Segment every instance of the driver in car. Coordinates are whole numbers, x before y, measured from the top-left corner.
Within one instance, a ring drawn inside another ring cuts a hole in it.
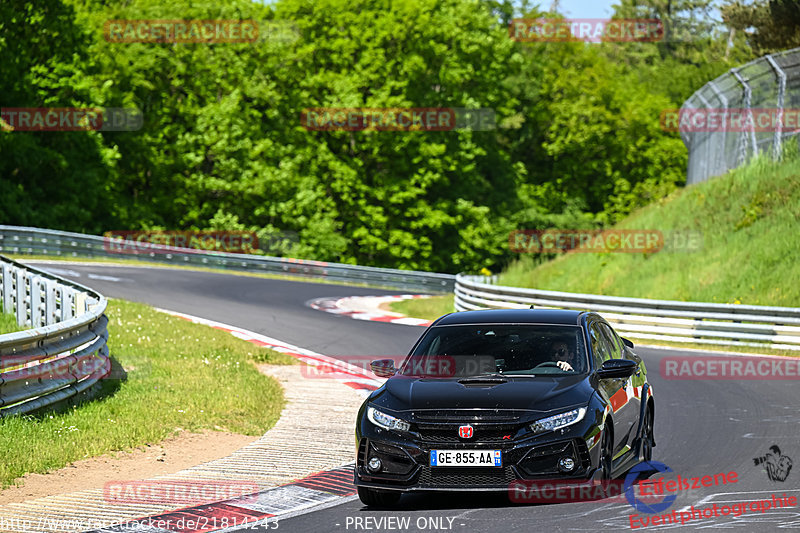
[[[571,363],[575,363],[575,355],[569,348],[566,342],[562,341],[555,341],[552,346],[553,360],[560,369],[566,371],[573,371],[574,369]]]

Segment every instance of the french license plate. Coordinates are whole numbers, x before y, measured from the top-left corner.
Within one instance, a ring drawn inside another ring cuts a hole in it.
[[[502,457],[501,450],[430,450],[430,466],[465,467],[502,467]]]

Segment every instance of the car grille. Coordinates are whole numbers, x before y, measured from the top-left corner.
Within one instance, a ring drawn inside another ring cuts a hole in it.
[[[413,419],[420,422],[437,422],[442,423],[457,422],[461,423],[478,422],[514,422],[520,419],[526,411],[502,410],[472,409],[463,409],[461,410],[431,410],[413,411]]]
[[[474,426],[474,436],[468,439],[463,439],[458,436],[458,424],[451,427],[443,428],[442,427],[430,428],[419,427],[419,431],[420,439],[426,443],[437,444],[460,443],[474,443],[478,442],[489,443],[508,443],[512,441],[519,428],[514,427],[500,427],[482,428],[479,426]]]
[[[424,466],[420,474],[418,485],[422,487],[474,488],[479,487],[505,487],[516,479],[513,469],[509,466],[490,470],[483,468],[472,468],[460,467],[453,469],[442,467],[436,467]]]

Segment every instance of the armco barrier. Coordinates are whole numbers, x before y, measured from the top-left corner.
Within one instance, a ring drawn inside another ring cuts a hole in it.
[[[123,256],[108,250],[103,237],[33,228],[0,225],[0,252],[45,255],[55,257],[81,257],[130,258],[172,264],[196,265],[252,272],[269,272],[340,281],[377,284],[411,290],[438,292],[454,290],[456,311],[489,308],[525,308],[529,306],[576,309],[589,309],[601,312],[624,336],[642,340],[657,340],[726,346],[754,346],[800,351],[800,308],[793,308],[687,302],[602,296],[499,286],[494,278],[478,276],[440,274],[241,254],[208,252],[186,249],[168,253],[153,253]],[[62,280],[86,293],[90,289]]]
[[[624,336],[637,339],[735,346],[755,346],[789,350],[800,350],[800,308],[773,307],[672,301],[604,296],[518,288],[494,285],[495,279],[478,276],[457,275],[455,286],[455,307],[457,311],[496,308],[516,308],[541,307],[598,311]]]
[[[455,275],[370,267],[246,254],[201,251],[192,249],[172,248],[177,251],[168,253],[122,254],[109,250],[108,242],[104,237],[36,228],[0,225],[0,252],[19,254],[32,254],[58,257],[93,257],[141,260],[171,264],[213,267],[249,272],[259,272],[289,274],[297,276],[355,283],[367,283],[409,290],[436,292],[448,292],[453,290]]]
[[[107,304],[105,297],[83,286],[0,256],[0,300],[4,311],[15,315],[19,326],[30,328],[23,331],[0,335],[0,416],[27,413],[88,390],[110,372],[111,366],[107,344],[107,319],[104,314]]]

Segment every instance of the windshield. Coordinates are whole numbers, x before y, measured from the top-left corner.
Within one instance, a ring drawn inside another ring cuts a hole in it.
[[[412,354],[404,362],[398,374],[409,376],[449,378],[525,376],[542,375],[572,375],[588,372],[588,360],[581,328],[577,326],[551,325],[508,325],[478,324],[474,325],[440,326],[429,329]]]

